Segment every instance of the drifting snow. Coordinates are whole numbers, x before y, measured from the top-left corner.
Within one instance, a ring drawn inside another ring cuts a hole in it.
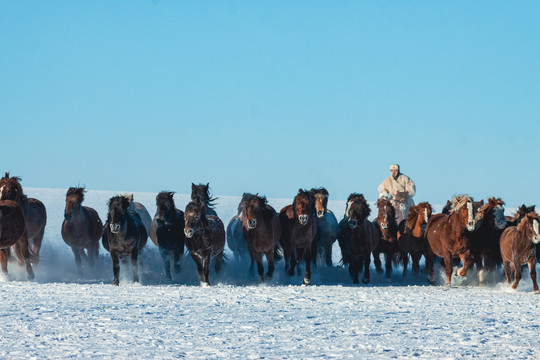
[[[122,358],[308,358],[352,358],[539,358],[540,310],[527,272],[516,291],[508,290],[501,273],[492,274],[490,287],[478,287],[475,273],[469,273],[467,278],[454,280],[452,288],[425,285],[425,277],[401,279],[401,269],[396,269],[390,281],[373,271],[370,285],[352,285],[346,269],[338,266],[331,268],[321,267],[313,273],[313,287],[300,286],[303,276],[289,278],[283,271],[283,262],[278,262],[274,279],[262,286],[247,272],[249,264],[235,264],[229,251],[229,261],[220,274],[210,273],[211,287],[201,287],[193,260],[184,255],[181,273],[168,285],[162,273],[162,263],[155,246],[150,241],[144,251],[140,285],[131,283],[131,274],[122,266],[120,287],[112,287],[112,265],[107,253],[102,248],[97,268],[82,275],[77,273],[72,253],[59,236],[63,215],[65,190],[26,189],[26,193],[43,201],[49,213],[40,265],[35,268],[36,280],[29,283],[23,270],[14,263],[9,264],[10,273],[0,284],[2,330],[0,334],[0,358],[69,358],[73,357]],[[105,218],[107,199],[117,192],[88,191],[84,205],[94,207]],[[235,213],[239,197],[221,197],[216,210],[226,224]],[[155,211],[155,194],[135,193],[135,200],[144,204],[152,216]],[[329,206],[340,220],[345,208],[345,201],[330,201]],[[176,194],[177,207],[184,209],[189,196]],[[290,200],[270,199],[270,203],[278,210]],[[339,247],[335,245],[333,259],[336,266],[340,258]],[[444,285],[444,274],[439,272],[439,281]]]

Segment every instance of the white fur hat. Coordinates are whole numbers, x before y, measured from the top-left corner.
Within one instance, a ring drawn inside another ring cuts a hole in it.
[[[399,165],[397,164],[393,164],[391,165],[390,166],[390,170],[395,170],[399,171]]]

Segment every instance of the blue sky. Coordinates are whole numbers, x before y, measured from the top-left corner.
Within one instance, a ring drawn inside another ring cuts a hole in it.
[[[333,199],[344,199],[350,192],[360,192],[375,200],[377,186],[389,174],[388,165],[396,162],[417,183],[417,200],[441,204],[455,193],[468,193],[476,198],[500,195],[510,207],[523,203],[540,205],[538,150],[540,127],[540,3],[536,1],[421,2],[349,1],[0,1],[0,115],[3,150],[0,154],[0,170],[23,176],[23,186],[64,188],[81,183],[92,189],[157,192],[166,189],[188,194],[191,182],[209,182],[215,194],[238,195],[247,190],[275,197],[292,197],[300,187],[327,186]]]

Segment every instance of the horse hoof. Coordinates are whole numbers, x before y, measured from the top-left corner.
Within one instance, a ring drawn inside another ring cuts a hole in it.
[[[384,271],[381,269],[376,269],[376,273],[378,274],[382,274]]]
[[[290,270],[287,272],[288,276],[293,276],[294,274],[294,270],[290,271],[292,270]]]
[[[266,280],[271,280],[273,276],[273,274],[269,273],[268,272],[265,276]]]
[[[368,284],[370,281],[370,279],[368,278],[363,278],[362,281],[363,284]]]
[[[540,294],[540,290],[537,289],[533,291],[535,295],[536,294]]]
[[[35,275],[33,274],[29,274],[28,276],[27,274],[27,279],[30,280],[34,280],[35,279]]]
[[[112,285],[117,286],[119,286],[119,281],[118,280],[114,280],[112,284]]]
[[[304,278],[303,283],[303,285],[307,285],[306,286],[311,284],[311,280],[307,278]]]

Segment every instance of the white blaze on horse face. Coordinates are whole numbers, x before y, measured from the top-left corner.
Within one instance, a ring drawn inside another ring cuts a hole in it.
[[[1,187],[0,188],[0,200],[2,200],[3,194],[3,190],[5,186],[5,185]]]
[[[424,210],[424,217],[426,225],[429,219],[428,218],[428,211],[426,207]]]
[[[533,229],[535,234],[533,238],[533,242],[536,244],[540,243],[540,225],[537,219],[533,220]]]
[[[467,202],[468,218],[467,228],[469,231],[473,231],[475,228],[474,216],[473,211],[473,206],[472,202]]]
[[[350,206],[352,203],[352,201],[350,201],[347,203],[346,212],[346,216],[347,218],[351,217],[349,215],[349,210]]]

